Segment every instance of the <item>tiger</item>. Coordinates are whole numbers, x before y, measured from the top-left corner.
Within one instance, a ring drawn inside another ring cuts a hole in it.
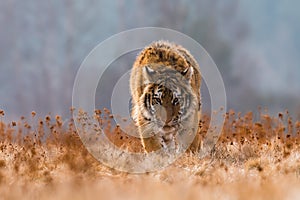
[[[145,152],[149,152],[166,147],[171,141],[174,142],[174,137],[182,126],[190,126],[190,123],[199,123],[201,115],[201,99],[200,95],[201,75],[199,67],[196,61],[189,51],[180,45],[167,41],[161,40],[153,42],[144,48],[137,56],[132,67],[130,75],[130,90],[132,98],[131,103],[132,105],[131,116],[137,127],[142,146]],[[199,138],[196,136],[190,147],[196,151],[199,149]],[[193,115],[197,115],[197,119],[193,120]],[[200,126],[197,126],[197,132],[198,134]]]

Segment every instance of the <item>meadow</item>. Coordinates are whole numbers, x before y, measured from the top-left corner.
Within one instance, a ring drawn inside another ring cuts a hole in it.
[[[103,165],[88,152],[79,137],[72,118],[65,120],[58,116],[46,116],[40,119],[34,111],[27,117],[22,116],[14,121],[8,123],[5,119],[5,112],[0,110],[0,199],[140,199],[242,199],[300,199],[300,121],[293,120],[287,111],[280,113],[276,116],[271,116],[266,112],[258,109],[258,118],[254,120],[254,113],[250,112],[243,115],[230,110],[226,115],[223,130],[217,143],[209,155],[201,158],[197,152],[187,151],[175,162],[166,168],[159,171],[140,174],[121,172]],[[139,139],[125,135],[110,123],[113,118],[107,109],[103,111],[97,111],[99,123],[106,127],[105,133],[111,141],[121,148],[125,147],[134,151],[141,151]],[[203,116],[202,123],[202,131],[198,134],[204,138],[210,118]]]

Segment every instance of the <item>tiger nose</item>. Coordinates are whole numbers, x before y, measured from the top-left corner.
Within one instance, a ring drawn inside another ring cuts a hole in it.
[[[161,112],[161,120],[164,124],[169,126],[170,124],[171,126],[172,118],[172,110],[170,108],[166,107],[162,107]]]
[[[163,130],[167,132],[175,130],[173,129],[175,128],[169,125],[164,125],[163,128]]]

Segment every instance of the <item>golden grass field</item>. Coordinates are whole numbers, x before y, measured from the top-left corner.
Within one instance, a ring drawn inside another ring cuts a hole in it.
[[[199,154],[188,151],[170,166],[160,171],[142,174],[131,174],[114,170],[105,166],[92,157],[84,147],[77,133],[72,118],[64,125],[60,116],[46,116],[42,119],[38,118],[34,111],[29,117],[24,117],[12,122],[5,122],[5,112],[0,110],[0,199],[139,199],[170,199],[174,200],[189,199],[300,199],[300,121],[292,120],[287,111],[274,117],[259,111],[259,119],[255,121],[251,112],[244,115],[230,111],[226,114],[226,119],[222,134],[210,155],[200,159]],[[119,132],[117,127],[113,127],[109,125],[105,133],[119,146],[126,146],[130,149],[140,148],[139,140],[128,137]],[[112,117],[108,112],[103,112],[101,116],[101,123],[107,124]],[[202,121],[203,125],[201,136],[205,137],[205,132],[209,119],[204,117]]]

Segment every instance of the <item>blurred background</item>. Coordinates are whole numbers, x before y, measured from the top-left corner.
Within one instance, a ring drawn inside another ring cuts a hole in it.
[[[28,115],[33,110],[42,116],[49,113],[69,116],[69,109],[71,105],[73,82],[80,65],[89,52],[99,43],[112,35],[128,29],[147,26],[165,27],[179,31],[191,37],[200,43],[208,52],[217,64],[225,83],[228,102],[228,107],[240,112],[257,111],[257,106],[267,107],[271,114],[275,114],[288,109],[293,116],[300,118],[300,15],[300,1],[261,0],[230,0],[226,1],[218,0],[177,0],[151,1],[141,0],[129,1],[121,0],[117,1],[101,0],[54,0],[50,1],[30,0],[25,1],[17,0],[1,0],[0,6],[0,108],[6,111],[6,119],[13,119],[22,115]],[[116,68],[109,73],[121,75],[122,71]],[[130,61],[134,60],[136,53],[132,53]]]

